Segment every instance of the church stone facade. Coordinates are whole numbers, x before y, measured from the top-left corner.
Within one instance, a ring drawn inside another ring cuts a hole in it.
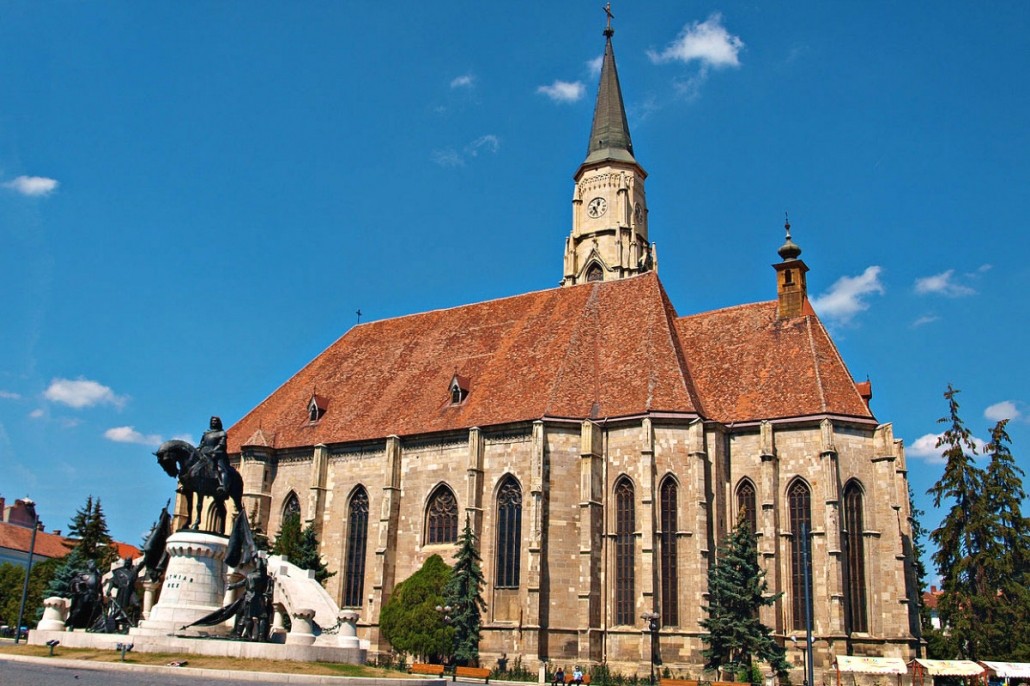
[[[295,510],[317,529],[324,559],[336,573],[326,585],[340,605],[360,612],[359,632],[376,652],[390,649],[378,631],[378,617],[393,588],[435,553],[450,561],[467,516],[478,538],[488,587],[481,651],[485,665],[503,653],[531,668],[543,662],[606,664],[625,673],[649,671],[650,641],[641,614],[658,612],[663,663],[678,674],[700,674],[707,572],[728,532],[741,520],[754,528],[771,591],[783,596],[761,614],[800,671],[805,634],[802,533],[809,532],[816,670],[827,669],[835,653],[911,657],[918,645],[909,504],[904,447],[869,410],[870,385],[854,381],[825,329],[807,302],[806,266],[789,234],[770,275],[770,301],[686,316],[678,315],[658,279],[656,254],[648,239],[645,174],[632,149],[609,30],[587,156],[575,176],[572,229],[566,243],[562,287],[355,326],[229,429],[229,451],[244,477],[246,508],[255,525],[274,535],[286,513]]]

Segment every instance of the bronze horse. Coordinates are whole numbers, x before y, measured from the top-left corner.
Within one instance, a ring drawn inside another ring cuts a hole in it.
[[[242,501],[243,485],[242,478],[236,469],[229,467],[229,489],[227,494],[219,495],[216,490],[220,484],[214,464],[210,463],[197,469],[198,462],[205,459],[196,448],[186,441],[174,439],[164,442],[155,453],[161,466],[168,475],[178,479],[180,486],[179,490],[185,497],[187,504],[186,518],[188,529],[199,530],[203,511],[204,497],[209,496],[215,498],[218,507],[223,513],[225,500],[231,498],[238,513],[243,511]],[[198,497],[195,509],[193,499],[194,493]],[[193,515],[196,511],[195,521]]]

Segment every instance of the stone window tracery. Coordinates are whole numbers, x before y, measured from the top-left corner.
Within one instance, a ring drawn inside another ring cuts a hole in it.
[[[737,500],[738,522],[742,519],[748,524],[752,533],[757,533],[757,523],[756,494],[754,485],[749,479],[745,479],[740,482],[737,491]]]
[[[457,541],[458,525],[458,509],[457,502],[453,493],[446,485],[441,485],[434,492],[429,501],[426,518],[426,544],[438,544],[453,543]]]
[[[796,630],[804,630],[806,623],[806,612],[804,579],[805,575],[805,562],[802,546],[805,531],[809,538],[809,547],[807,564],[808,578],[811,585],[812,573],[810,541],[811,537],[811,495],[808,486],[800,479],[796,479],[788,489],[788,501],[790,528],[792,535],[790,546],[791,568],[791,606],[792,610],[791,627]]]
[[[863,492],[859,483],[853,480],[846,485],[843,498],[844,510],[844,532],[843,539],[845,547],[845,578],[849,629],[853,632],[868,632],[864,551]]]
[[[665,479],[660,490],[661,531],[660,540],[661,547],[660,560],[661,586],[661,618],[664,626],[678,626],[678,590],[677,557],[677,527],[678,491],[676,481],[670,477]]]
[[[615,602],[615,610],[614,623],[618,625],[632,625],[635,621],[635,533],[634,490],[630,480],[624,477],[617,484],[615,488]]]
[[[284,503],[281,520],[283,524],[292,515],[296,515],[299,520],[301,511],[299,499],[295,492],[290,491]]]
[[[362,602],[367,542],[369,503],[367,491],[359,486],[357,491],[353,494],[349,503],[346,557],[346,573],[344,581],[343,607],[362,607]]]
[[[495,586],[499,588],[517,588],[520,582],[521,521],[522,517],[522,489],[513,477],[507,476],[499,490],[497,500],[497,544]]]

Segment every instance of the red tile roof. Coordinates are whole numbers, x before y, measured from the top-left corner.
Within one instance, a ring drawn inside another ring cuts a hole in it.
[[[41,531],[37,531],[34,549],[34,555],[43,558],[61,558],[68,554],[74,546],[74,542],[61,536]],[[18,525],[0,522],[0,547],[21,552],[27,554],[30,550],[32,534],[32,528]]]
[[[551,290],[358,325],[349,331],[229,429],[229,452],[239,452],[243,444],[283,448],[421,434],[553,417],[610,418],[653,412],[700,414],[726,422],[827,412],[865,417],[870,415],[828,336],[813,314],[778,323],[774,301],[679,319],[656,275],[647,274],[636,277]],[[468,382],[468,397],[452,406],[448,386],[456,373]],[[308,422],[308,403],[316,390],[328,409],[320,421]]]
[[[814,313],[783,320],[777,319],[777,302],[771,301],[713,311],[679,319],[676,325],[689,370],[708,417],[725,423],[804,416],[826,413],[868,419],[873,417],[823,325]]]

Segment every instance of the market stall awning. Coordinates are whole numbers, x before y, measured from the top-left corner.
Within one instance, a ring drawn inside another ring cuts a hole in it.
[[[996,676],[1000,678],[1030,678],[1030,663],[1003,662],[985,661],[979,663],[984,666]]]
[[[982,666],[975,662],[967,660],[945,660],[915,659],[909,664],[916,665],[928,674],[932,676],[979,676],[983,674],[985,670]]]
[[[842,656],[835,656],[836,668],[843,673],[874,674],[905,674],[908,670],[906,664],[902,658],[884,657]]]

